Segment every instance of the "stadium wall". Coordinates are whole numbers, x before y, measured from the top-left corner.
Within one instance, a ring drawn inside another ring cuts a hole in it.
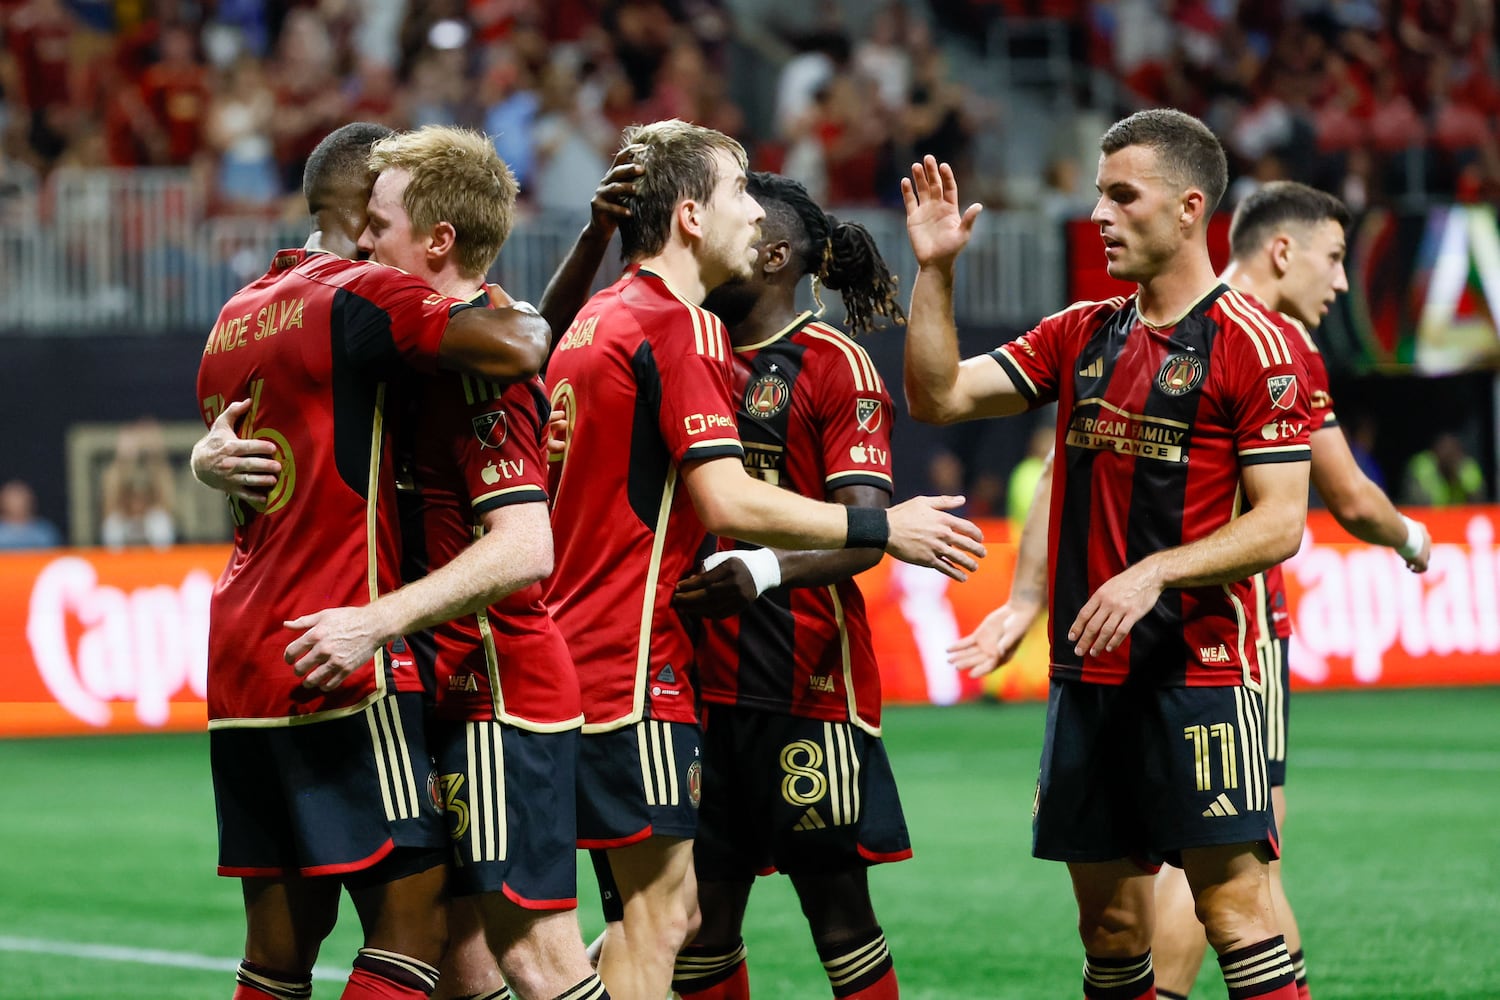
[[[206,718],[204,701],[209,600],[229,550],[223,546],[181,546],[166,551],[77,549],[0,556],[0,640],[11,653],[10,667],[0,674],[0,737],[202,729]],[[1410,575],[1394,552],[1352,541],[1325,512],[1312,513],[1301,552],[1288,565],[1287,579],[1294,634],[1291,657],[1294,687],[1331,689],[1500,684],[1500,505],[1427,511],[1423,516],[1435,536],[1430,572]],[[939,574],[886,560],[861,578],[882,663],[887,702],[952,702],[988,695],[1010,701],[1043,697],[1046,689],[1046,638],[1042,624],[1027,638],[1016,660],[981,683],[948,669],[944,650],[1007,596],[1015,551],[1005,522],[983,521],[990,553],[980,572],[965,584],[952,584]]]

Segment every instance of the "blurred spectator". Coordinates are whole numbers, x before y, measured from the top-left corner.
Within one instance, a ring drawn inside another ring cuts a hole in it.
[[[924,492],[934,495],[963,496],[965,492],[966,471],[962,460],[953,452],[945,448],[939,448],[930,459],[926,472],[927,476],[927,487]],[[967,514],[967,504],[953,510],[962,515]]]
[[[1028,440],[1026,454],[1017,464],[1010,475],[1007,485],[1007,513],[1013,537],[1018,538],[1028,515],[1037,486],[1045,469],[1047,457],[1054,447],[1056,432],[1055,420],[1039,419]]]
[[[592,110],[579,100],[579,87],[572,69],[560,60],[548,67],[544,74],[542,89],[542,113],[538,118],[534,136],[537,168],[534,198],[539,207],[575,212],[579,205],[579,192],[590,190],[607,168],[618,141],[619,131],[596,110]]]
[[[27,483],[19,479],[13,479],[0,486],[0,550],[41,549],[55,547],[61,543],[61,536],[56,526],[36,514],[36,495]]]
[[[160,427],[154,420],[145,419],[120,428],[114,457],[101,473],[101,542],[111,548],[146,544],[160,549],[171,545],[175,537],[175,482]]]
[[[230,210],[256,211],[275,202],[281,193],[272,137],[272,120],[275,110],[275,96],[265,79],[261,63],[252,57],[242,56],[224,73],[224,81],[209,108],[205,129],[209,146],[220,156],[215,188],[220,202]]]
[[[77,105],[79,72],[71,58],[79,31],[73,16],[60,0],[30,0],[9,12],[8,23],[4,26],[7,49],[14,66],[14,91],[19,112],[25,116],[29,147],[44,167],[49,166],[62,154],[72,133],[80,123],[80,110]]]
[[[1375,441],[1379,426],[1369,413],[1357,413],[1351,420],[1343,424],[1351,454],[1360,470],[1383,492],[1387,492],[1385,476],[1374,456]]]
[[[160,59],[147,68],[141,82],[143,100],[152,117],[157,136],[152,145],[160,152],[155,162],[160,165],[185,166],[200,149],[208,102],[207,72],[198,59],[194,34],[184,26],[170,26],[162,29],[159,39]]]
[[[1485,498],[1485,485],[1479,461],[1467,454],[1458,435],[1445,431],[1435,438],[1430,448],[1413,456],[1407,465],[1403,493],[1403,502],[1414,505],[1449,506],[1482,502]]]

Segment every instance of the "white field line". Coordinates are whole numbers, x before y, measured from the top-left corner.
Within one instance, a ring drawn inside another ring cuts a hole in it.
[[[0,935],[0,952],[12,952],[138,964],[160,967],[171,967],[224,973],[232,977],[238,966],[240,960],[182,952],[70,941],[63,941]],[[313,969],[314,980],[342,981],[347,979],[348,972],[320,965]]]

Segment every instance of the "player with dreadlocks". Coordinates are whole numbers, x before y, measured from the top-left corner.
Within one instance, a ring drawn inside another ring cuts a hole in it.
[[[699,835],[694,854],[702,921],[698,936],[677,959],[673,987],[686,1000],[739,1000],[750,996],[741,926],[755,876],[779,870],[791,877],[835,997],[893,998],[898,995],[894,968],[869,896],[866,867],[904,859],[912,855],[899,799],[880,734],[880,679],[861,594],[852,578],[880,560],[874,549],[798,552],[732,546],[726,541],[697,574],[678,584],[675,602],[680,611],[704,619],[698,648],[704,763]],[[905,322],[894,297],[897,283],[866,229],[825,215],[799,183],[774,174],[753,173],[748,191],[765,209],[754,275],[716,288],[704,305],[725,320],[735,352],[739,432],[750,474],[812,498],[862,506],[888,507],[892,490],[890,451],[891,400],[868,354],[847,335],[820,320],[819,285],[841,292],[851,334],[865,334],[877,317]],[[819,312],[796,310],[795,291],[810,274]]]

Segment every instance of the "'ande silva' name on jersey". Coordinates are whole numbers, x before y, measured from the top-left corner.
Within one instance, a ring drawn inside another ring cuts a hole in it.
[[[299,297],[280,300],[260,308],[256,313],[225,319],[215,325],[210,332],[204,354],[209,355],[225,353],[247,345],[250,339],[260,341],[289,329],[303,327],[304,299]]]

